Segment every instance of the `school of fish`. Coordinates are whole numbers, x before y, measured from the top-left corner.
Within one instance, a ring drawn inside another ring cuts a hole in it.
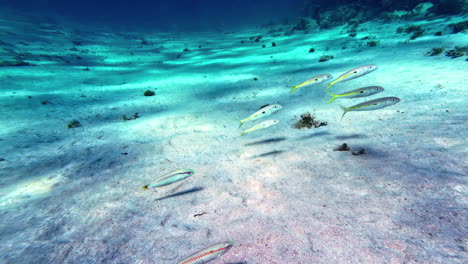
[[[332,104],[337,98],[350,99],[360,98],[374,95],[384,91],[384,88],[379,86],[368,86],[337,94],[329,91],[331,87],[338,83],[345,82],[365,75],[375,71],[378,67],[375,65],[364,65],[350,70],[341,75],[333,81],[327,84],[325,90],[332,98],[327,102]],[[178,262],[180,264],[201,264],[206,263],[218,258],[232,248],[233,242],[220,242],[199,251],[189,256]],[[384,108],[400,102],[400,99],[396,97],[384,97],[362,102],[349,107],[340,106],[343,111],[341,121],[346,113],[353,111],[369,111]],[[164,174],[151,183],[143,186],[144,190],[161,188],[186,179],[195,174],[195,171],[190,169],[181,169]],[[253,121],[267,117],[280,111],[283,107],[278,104],[267,104],[247,117],[240,120],[239,129],[244,123]],[[290,87],[290,94],[302,87],[306,87],[321,84],[333,78],[331,74],[319,74],[297,85]],[[271,119],[257,124],[243,131],[241,136],[260,130],[269,128],[279,123],[279,121]]]

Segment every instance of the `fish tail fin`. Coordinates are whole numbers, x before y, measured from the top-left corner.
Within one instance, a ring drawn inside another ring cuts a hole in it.
[[[146,185],[141,188],[144,190],[148,190],[148,185]]]
[[[300,87],[296,86],[290,86],[289,88],[291,89],[289,93],[291,94],[292,93]]]
[[[341,117],[341,121],[340,119],[341,122],[343,118],[348,111],[349,111],[348,108],[344,107],[340,105],[341,109],[344,111]]]
[[[331,96],[333,97],[326,103],[331,103],[335,100],[336,100],[338,96],[337,95],[332,93],[328,91],[325,91]]]
[[[333,85],[333,83],[329,83],[325,89],[326,91],[330,89]]]
[[[243,122],[241,120],[240,122],[239,129],[243,124]]]
[[[240,136],[242,137],[243,136],[248,133],[244,131],[245,132],[242,132]]]

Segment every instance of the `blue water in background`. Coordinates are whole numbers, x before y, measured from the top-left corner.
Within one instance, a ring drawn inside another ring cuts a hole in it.
[[[137,1],[119,0],[87,0],[73,1],[51,0],[1,0],[0,7],[11,7],[25,11],[33,15],[59,15],[78,23],[85,24],[95,23],[123,27],[129,29],[151,29],[168,31],[210,31],[235,30],[243,27],[256,26],[267,23],[293,23],[301,17],[311,17],[317,20],[324,11],[345,7],[350,4],[357,4],[365,12],[404,10],[410,11],[423,2],[429,2],[436,6],[434,13],[441,15],[462,14],[461,7],[467,3],[462,0],[403,0],[399,1],[377,0],[362,0],[358,1],[346,0],[257,0],[253,1],[249,0],[224,1],[216,0],[185,0],[163,1],[141,0]]]
[[[185,31],[196,30],[216,30],[221,27],[235,29],[241,26],[273,22],[289,17],[294,17],[298,15],[298,11],[303,4],[302,0],[277,1],[259,0],[254,1],[248,0],[231,1],[205,0],[198,1],[190,0],[159,1],[145,0],[134,1],[122,0],[103,0],[99,1],[91,0],[70,1],[52,0],[31,0],[27,1],[15,0],[0,1],[1,5],[20,8],[25,11],[45,13],[52,15],[57,14],[72,18],[81,23],[99,23],[112,24],[118,26],[127,26],[131,28],[152,28],[161,30],[174,29]]]

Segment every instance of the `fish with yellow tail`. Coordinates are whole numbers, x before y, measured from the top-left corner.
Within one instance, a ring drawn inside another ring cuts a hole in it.
[[[265,129],[274,125],[278,124],[280,122],[277,120],[267,120],[257,125],[242,132],[241,135],[242,136],[253,131],[255,131],[261,129]]]
[[[291,86],[290,94],[297,90],[299,88],[304,86],[308,86],[322,83],[323,82],[327,81],[333,78],[332,75],[328,74],[322,74],[311,78],[295,86]]]
[[[331,103],[338,98],[350,98],[348,99],[355,98],[365,97],[384,91],[384,88],[379,86],[367,86],[343,93],[339,94],[335,94],[328,91],[327,92],[328,94],[332,96],[332,98],[327,102]]]
[[[330,89],[333,85],[339,82],[343,82],[351,80],[367,74],[377,69],[379,67],[376,65],[364,65],[366,66],[361,66],[348,71],[340,76],[335,80],[328,84],[326,88],[326,90]]]
[[[188,169],[189,170],[181,169],[179,170],[173,171],[168,173],[161,176],[152,183],[144,186],[143,187],[144,190],[153,189],[159,187],[166,186],[176,182],[181,181],[191,176],[195,173],[195,171]]]
[[[347,112],[354,111],[367,111],[379,109],[387,107],[395,104],[401,101],[400,100],[400,99],[396,97],[382,97],[384,98],[373,99],[375,100],[368,101],[349,107],[344,107],[340,105],[340,106],[344,112],[341,118],[341,121]]]
[[[232,248],[233,244],[232,242],[221,242],[201,250],[185,258],[177,263],[178,264],[202,264],[207,263],[219,257],[224,254]]]
[[[239,129],[245,122],[256,120],[270,115],[282,109],[282,106],[278,104],[275,104],[271,105],[266,105],[260,108],[261,109],[257,111],[248,117],[240,121]]]

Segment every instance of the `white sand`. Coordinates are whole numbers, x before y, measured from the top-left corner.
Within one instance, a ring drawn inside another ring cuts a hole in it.
[[[17,53],[31,53],[35,60],[26,60],[38,66],[0,68],[0,163],[0,263],[173,263],[208,245],[223,241],[234,241],[234,248],[213,263],[460,263],[466,262],[467,230],[467,68],[466,56],[453,60],[443,55],[432,57],[424,54],[434,47],[451,48],[468,44],[468,35],[461,33],[434,37],[433,33],[462,18],[418,22],[427,28],[424,37],[409,41],[409,35],[394,33],[397,27],[408,23],[383,24],[376,22],[362,24],[356,38],[351,38],[340,28],[290,36],[271,37],[264,28],[225,34],[173,35],[147,32],[123,33],[76,29],[69,26],[50,25],[48,30],[40,30],[37,24],[21,18],[2,20],[1,40],[12,45]],[[287,86],[297,84],[317,74],[328,73],[336,77],[353,67],[374,63],[380,68],[367,76],[333,86],[332,90],[342,92],[364,86],[379,85],[387,90],[372,97],[353,100],[339,99],[330,105],[321,85],[301,89],[289,96]],[[268,103],[280,103],[285,108],[272,117],[281,121],[279,125],[239,138],[238,121]],[[341,112],[338,104],[349,105],[384,96],[401,97],[400,104],[370,112],[349,112],[340,123]],[[162,174],[180,168],[194,169],[197,173],[185,181],[153,191],[144,191],[140,188]],[[290,127],[307,110],[329,125],[318,128],[297,130]],[[334,148],[345,142],[354,150],[365,148],[365,155],[354,156],[349,152],[334,152]],[[376,47],[368,47],[362,38],[372,34],[381,44]],[[136,111],[142,118],[123,123],[121,115],[132,116]],[[265,48],[248,37],[262,34]],[[68,121],[79,120],[82,127],[67,129]],[[335,55],[334,60],[318,63],[320,55]],[[152,97],[141,96],[147,88],[157,93]],[[0,48],[2,59],[12,53]],[[140,45],[142,37],[151,45]],[[73,45],[72,40],[79,40],[83,45]]]

